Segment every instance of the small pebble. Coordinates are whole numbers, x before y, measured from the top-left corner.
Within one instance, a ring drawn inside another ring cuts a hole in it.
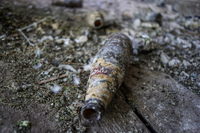
[[[86,36],[80,36],[76,38],[75,41],[77,43],[84,43],[88,41],[88,37]]]
[[[158,23],[154,22],[142,22],[141,25],[141,27],[148,28],[159,28],[160,27]]]
[[[180,64],[180,60],[173,58],[175,59],[170,60],[168,63],[169,66],[172,67],[176,67]]]
[[[184,67],[188,68],[186,67],[191,66],[191,63],[185,60],[183,60],[182,65],[183,63]]]
[[[58,23],[54,23],[51,25],[53,30],[57,30],[59,28],[59,24]]]
[[[141,25],[141,20],[139,19],[135,19],[133,23],[133,27],[136,29]]]
[[[163,64],[167,64],[169,62],[170,58],[168,55],[163,52],[162,52],[160,56],[160,59]]]

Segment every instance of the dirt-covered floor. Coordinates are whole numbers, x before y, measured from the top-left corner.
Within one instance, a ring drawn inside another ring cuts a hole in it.
[[[51,1],[45,0],[37,0],[33,1],[23,0],[1,0],[0,3],[0,132],[5,133],[18,132],[83,132],[87,129],[81,123],[79,119],[79,112],[84,100],[86,89],[87,80],[89,75],[89,64],[96,53],[102,47],[107,36],[112,33],[121,32],[129,36],[132,41],[133,49],[133,53],[131,57],[131,63],[146,67],[153,71],[162,71],[172,76],[178,82],[199,96],[200,94],[200,18],[196,16],[184,16],[174,11],[170,6],[163,3],[153,3],[149,4],[136,1],[100,0],[97,2],[90,0],[85,0],[82,8],[71,8],[52,6]],[[100,29],[96,30],[88,26],[86,19],[86,14],[93,10],[100,10],[103,14],[105,18],[105,26]]]

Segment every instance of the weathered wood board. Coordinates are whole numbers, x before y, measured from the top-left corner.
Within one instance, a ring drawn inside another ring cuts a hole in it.
[[[161,72],[154,72],[156,71],[151,72],[150,70],[144,69],[137,67],[132,66],[128,74],[125,79],[124,86],[125,86],[122,91],[125,96],[130,104],[134,106],[147,122],[150,123],[156,132],[165,133],[185,133],[183,132],[191,133],[195,133],[200,132],[200,97],[190,91],[178,83],[168,75]]]
[[[53,113],[55,112],[45,114],[45,112],[49,112],[50,110],[49,108],[44,105],[41,104],[37,105],[39,104],[30,103],[29,108],[25,110],[20,110],[15,109],[7,104],[4,104],[0,103],[0,133],[10,133],[17,132],[36,133],[53,133],[57,132],[56,130],[56,126],[54,122],[55,117],[54,117]],[[30,121],[31,123],[31,128],[27,128],[27,130],[23,131],[24,130],[19,130],[18,123],[21,121]],[[44,126],[41,126],[42,125]]]
[[[89,127],[88,128],[86,132],[88,133],[92,133],[96,132],[101,133],[109,133],[130,132],[145,133],[149,133],[149,131],[146,127],[140,120],[136,115],[131,108],[125,101],[125,99],[121,92],[119,91],[112,101],[110,105],[108,107],[105,114],[102,119],[97,123],[95,123]]]

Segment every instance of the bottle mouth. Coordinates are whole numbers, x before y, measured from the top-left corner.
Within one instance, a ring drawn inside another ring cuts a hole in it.
[[[83,117],[88,120],[91,121],[97,121],[101,119],[101,115],[97,110],[93,109],[87,109],[83,110]]]
[[[94,23],[95,27],[100,27],[101,25],[101,20],[96,20]]]
[[[101,119],[104,112],[105,111],[103,102],[97,99],[90,99],[86,101],[85,102],[82,108],[81,109],[81,116],[85,119],[89,121],[97,121]]]
[[[98,28],[102,27],[103,23],[102,24],[102,19],[101,18],[97,18],[94,22],[94,26],[97,28]]]

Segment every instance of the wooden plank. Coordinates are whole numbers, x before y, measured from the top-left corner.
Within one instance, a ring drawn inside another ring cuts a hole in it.
[[[0,133],[11,133],[15,132],[34,133],[55,133],[56,131],[56,124],[54,120],[56,116],[52,116],[51,110],[44,105],[40,104],[30,103],[29,107],[24,110],[19,109],[15,109],[9,105],[4,103],[3,105],[0,101]],[[20,129],[18,126],[18,122],[20,121],[30,121],[31,125],[30,128],[28,128]],[[44,113],[45,111],[46,113],[46,114]]]
[[[157,72],[132,66],[128,74],[125,79],[124,85],[126,88],[122,90],[128,100],[130,104],[134,105],[138,112],[142,114],[143,118],[153,127],[156,132],[175,133],[184,133],[182,132],[196,133],[200,131],[200,97],[196,95],[178,83],[168,75],[161,72]]]
[[[99,122],[95,123],[88,128],[86,132],[87,133],[92,133],[96,132],[101,133],[111,133],[128,132],[147,133],[149,133],[148,129],[146,127],[135,114],[131,108],[125,101],[125,99],[121,92],[118,92],[116,96],[113,99],[111,103],[108,107],[103,117]]]

